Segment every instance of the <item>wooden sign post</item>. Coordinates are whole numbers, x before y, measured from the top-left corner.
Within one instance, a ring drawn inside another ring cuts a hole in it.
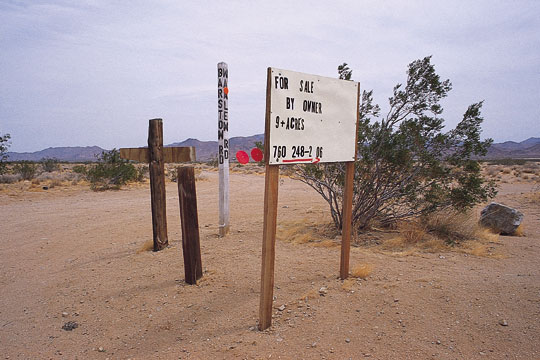
[[[346,162],[345,187],[343,202],[343,219],[340,276],[343,280],[348,277],[349,263],[354,165],[356,158],[356,139],[359,110],[359,100],[360,88],[359,83],[277,69],[268,67],[267,80],[265,138],[265,160],[266,164],[261,278],[261,289],[259,315],[259,329],[263,330],[271,326],[273,297],[275,252],[279,175],[279,166],[289,164],[310,164],[328,162]]]
[[[148,148],[120,148],[120,158],[149,163],[151,199],[154,251],[158,251],[163,249],[168,246],[168,241],[166,215],[166,205],[165,182],[164,163],[168,162],[172,162],[176,163],[183,162],[195,161],[195,147],[163,147],[163,130],[162,119],[150,119],[149,123]]]
[[[186,283],[194,285],[202,276],[202,265],[200,247],[199,230],[197,204],[194,168],[191,166],[187,167],[177,167],[177,176],[182,234],[182,243],[185,274],[185,279]]]
[[[223,237],[229,233],[230,224],[229,223],[229,147],[228,124],[228,67],[226,63],[220,62],[217,67],[218,69],[218,152],[219,174],[219,236]]]
[[[168,246],[168,240],[166,214],[166,200],[163,151],[163,125],[161,119],[154,119],[149,121],[148,146],[151,201],[153,231],[154,251],[162,250]]]

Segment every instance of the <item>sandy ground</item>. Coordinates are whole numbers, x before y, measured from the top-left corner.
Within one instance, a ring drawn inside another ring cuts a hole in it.
[[[231,234],[225,238],[217,238],[217,173],[210,172],[197,186],[204,277],[198,286],[185,285],[176,183],[167,184],[169,239],[171,246],[162,252],[137,252],[152,236],[148,185],[97,194],[84,187],[61,188],[10,195],[0,193],[0,356],[6,359],[186,359],[246,358],[317,359],[540,359],[540,205],[527,198],[533,186],[526,184],[503,184],[497,199],[525,213],[526,237],[502,237],[494,247],[505,256],[499,259],[474,256],[456,252],[414,254],[406,256],[360,247],[352,249],[351,264],[371,264],[375,268],[367,280],[355,280],[345,285],[337,277],[339,270],[339,247],[321,247],[277,241],[274,316],[272,329],[262,332],[257,330],[260,278],[264,176],[253,174],[231,174]],[[284,178],[280,186],[278,222],[329,219],[325,202],[304,184]],[[79,326],[71,331],[62,330],[62,326],[71,321]],[[322,287],[328,288],[326,294],[318,293]]]

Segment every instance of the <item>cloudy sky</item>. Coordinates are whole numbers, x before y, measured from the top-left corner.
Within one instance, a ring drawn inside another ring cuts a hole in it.
[[[353,70],[353,78],[361,83],[361,89],[375,89],[375,99],[384,110],[393,85],[405,81],[407,63],[431,54],[438,73],[453,82],[453,90],[444,102],[447,128],[456,125],[469,104],[484,100],[484,135],[497,141],[520,140],[540,134],[540,1],[291,1],[188,1],[156,0],[152,1],[70,0],[43,1],[0,0],[0,134],[12,134],[12,151],[34,151],[49,147],[98,145],[104,148],[146,145],[148,118],[164,118],[164,142],[169,143],[191,138],[214,140],[217,136],[217,62],[226,61],[229,67],[229,136],[246,136],[264,132],[266,70],[268,66],[333,77],[339,64],[347,62]]]

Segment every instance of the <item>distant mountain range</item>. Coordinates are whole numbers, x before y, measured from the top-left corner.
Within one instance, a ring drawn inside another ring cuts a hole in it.
[[[8,161],[18,161],[23,160],[38,161],[44,158],[56,158],[61,161],[76,162],[95,161],[97,156],[105,150],[97,146],[89,147],[60,147],[50,148],[30,153],[7,152]],[[486,159],[497,159],[512,158],[516,159],[529,158],[540,158],[540,138],[536,137],[532,137],[521,142],[508,141],[501,143],[493,143],[489,150]],[[203,162],[216,159],[218,151],[218,146],[217,141],[202,141],[190,138],[184,141],[170,144],[164,146],[195,146],[197,161]],[[263,142],[264,134],[258,134],[247,137],[234,137],[230,138],[230,159],[233,160],[237,151],[243,150],[249,153],[257,141]]]
[[[19,161],[23,160],[34,161],[38,161],[44,158],[55,158],[61,161],[78,162],[95,161],[97,156],[105,150],[97,146],[88,146],[86,147],[51,147],[40,151],[32,152],[21,152],[23,153],[11,152],[7,152],[8,161]]]
[[[55,158],[61,161],[72,162],[80,162],[95,161],[97,156],[106,150],[96,146],[89,147],[60,147],[48,148],[40,151],[19,153],[15,152],[8,152],[8,161],[19,161],[23,160],[38,161],[44,158]],[[196,155],[197,161],[209,161],[217,158],[218,150],[218,141],[202,141],[191,138],[181,142],[177,142],[164,146],[194,146],[196,149]],[[234,159],[237,151],[242,150],[246,151],[248,154],[255,145],[256,140],[263,142],[264,138],[264,133],[247,137],[234,137],[230,138],[230,160]]]
[[[201,141],[190,138],[184,141],[167,145],[165,146],[194,146],[196,150],[196,155],[197,161],[207,161],[217,159],[218,149],[218,141]],[[235,154],[241,150],[245,151],[249,154],[252,148],[254,148],[257,141],[264,142],[264,134],[258,134],[247,137],[234,137],[230,138],[230,143],[229,148],[231,160],[235,159]]]
[[[485,158],[490,159],[498,159],[511,158],[515,159],[532,158],[540,158],[540,138],[536,137],[532,137],[528,139],[521,142],[508,141],[501,143],[494,143],[489,149],[487,154]]]

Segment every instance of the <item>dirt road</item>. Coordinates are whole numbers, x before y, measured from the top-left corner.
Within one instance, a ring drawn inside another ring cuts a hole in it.
[[[502,237],[494,247],[505,256],[499,260],[454,252],[440,253],[418,253],[406,256],[382,252],[374,248],[352,248],[351,264],[371,264],[375,268],[367,280],[356,280],[344,286],[337,277],[339,270],[339,247],[322,247],[278,241],[276,251],[275,312],[272,329],[261,333],[256,328],[258,318],[264,175],[231,173],[231,234],[225,238],[217,238],[217,174],[209,171],[197,185],[204,278],[197,287],[184,284],[177,189],[174,183],[167,184],[169,248],[159,253],[137,251],[152,237],[149,192],[147,184],[118,191],[96,193],[81,187],[24,193],[11,196],[0,193],[0,355],[7,359],[138,359],[297,358],[330,359],[540,359],[540,204],[526,199],[531,187],[504,184],[498,200],[525,212],[526,237]],[[304,184],[285,178],[280,185],[278,222],[329,219],[325,203]],[[61,328],[66,324],[77,327],[69,331]]]

